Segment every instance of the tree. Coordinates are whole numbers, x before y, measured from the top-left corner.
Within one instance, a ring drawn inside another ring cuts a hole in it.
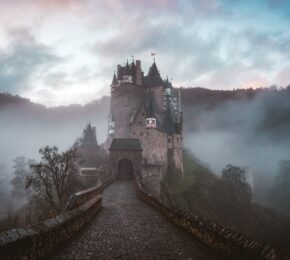
[[[278,169],[274,183],[272,193],[272,199],[278,209],[287,213],[290,213],[290,160],[281,160],[278,164]]]
[[[49,147],[51,146],[46,146],[38,151],[40,152],[42,160],[38,163],[31,165],[31,167],[33,170],[31,176],[27,178],[27,187],[32,186],[33,190],[36,194],[38,196],[44,199],[50,206],[54,213],[60,213],[64,208],[71,191],[72,191],[72,185],[75,175],[77,171],[77,166],[78,154],[76,148],[71,148],[63,152],[59,152],[57,146]]]
[[[14,164],[13,168],[15,169],[14,172],[14,176],[12,180],[11,179],[11,183],[13,187],[12,192],[12,196],[18,198],[27,198],[29,192],[27,188],[26,190],[26,180],[27,178],[31,173],[30,165],[36,162],[34,160],[26,159],[25,157],[21,156],[22,157],[18,157],[13,160]]]
[[[245,170],[237,166],[234,166],[229,164],[222,170],[221,185],[226,199],[230,205],[231,206],[235,205],[236,204],[247,204],[251,202],[252,196],[252,190],[249,184],[247,183],[245,174]]]

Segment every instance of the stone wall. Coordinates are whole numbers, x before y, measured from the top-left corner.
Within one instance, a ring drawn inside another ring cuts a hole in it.
[[[141,188],[140,183],[136,180],[137,191],[140,198],[152,206],[158,209],[170,220],[176,225],[182,228],[204,243],[218,252],[233,259],[250,259],[257,260],[261,259],[272,260],[290,260],[290,255],[283,254],[277,250],[259,242],[253,240],[237,232],[228,229],[214,222],[206,221],[199,216],[180,211],[180,210],[168,208],[168,207],[161,203],[160,199],[158,199],[147,193]]]
[[[140,179],[141,184],[144,189],[149,193],[156,197],[159,197],[160,195],[160,183],[162,179],[162,170],[161,166],[157,165],[143,164],[141,170],[140,174],[138,176]]]
[[[111,183],[115,180],[115,176],[111,176],[104,180],[102,184],[99,184],[90,188],[86,189],[76,193],[72,194],[66,206],[66,210],[72,210],[76,208],[93,198],[98,195]]]
[[[53,250],[60,244],[68,239],[82,228],[85,224],[89,222],[102,206],[102,197],[98,194],[115,179],[113,178],[109,178],[101,185],[80,192],[73,195],[67,206],[69,210],[55,217],[34,225],[13,229],[0,233],[0,256],[1,260],[22,259],[32,259],[32,260],[41,258],[49,253]]]
[[[121,138],[128,137],[129,133],[129,127],[131,120],[132,115],[136,112],[142,102],[145,91],[145,88],[138,86],[134,84],[127,83],[123,83],[118,87],[111,93],[111,112],[114,116],[115,125],[115,129],[114,138]]]
[[[138,138],[141,143],[142,147],[142,156],[143,160],[146,159],[147,163],[152,164],[158,164],[162,166],[163,174],[165,174],[167,167],[167,134],[156,129],[147,129],[145,124],[146,120],[146,113],[142,107],[143,110],[138,115],[135,122],[131,127],[131,138]]]

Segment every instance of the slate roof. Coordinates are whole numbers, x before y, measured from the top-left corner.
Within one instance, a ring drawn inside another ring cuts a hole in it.
[[[156,64],[154,61],[150,68],[147,76],[145,77],[144,78],[144,82],[147,87],[151,87],[160,86],[164,85],[164,83],[161,77]]]
[[[139,139],[135,138],[114,138],[109,149],[111,151],[141,151],[142,149]]]
[[[114,73],[111,85],[115,85],[117,82],[116,74]]]
[[[167,78],[164,82],[165,88],[169,88],[172,89],[172,84],[169,82],[168,77]]]

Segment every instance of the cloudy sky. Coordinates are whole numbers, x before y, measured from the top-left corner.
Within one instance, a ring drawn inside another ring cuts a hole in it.
[[[226,89],[275,85],[284,86],[290,84],[290,2],[286,0],[243,0],[239,1],[223,0],[54,0],[0,0],[0,92],[8,92],[26,97],[34,101],[50,106],[78,103],[83,104],[109,93],[109,87],[116,64],[123,63],[133,55],[137,59],[141,59],[145,74],[152,61],[151,52],[157,53],[156,60],[162,76],[172,78],[175,86],[197,86],[215,89]]]

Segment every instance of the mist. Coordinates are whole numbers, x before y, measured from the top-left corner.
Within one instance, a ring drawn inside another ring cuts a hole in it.
[[[252,183],[255,201],[267,205],[270,191],[277,169],[278,162],[283,159],[290,159],[290,95],[289,90],[266,89],[262,90],[226,91],[215,91],[198,89],[182,89],[181,93],[182,97],[184,117],[184,146],[192,151],[196,157],[209,167],[215,174],[220,175],[222,170],[227,164],[231,164],[246,168],[247,172],[252,179]],[[45,145],[57,145],[61,151],[69,148],[77,138],[81,136],[84,128],[88,122],[96,126],[98,143],[103,143],[107,135],[107,116],[109,112],[109,98],[105,97],[83,106],[77,105],[49,108],[35,104],[21,98],[16,102],[0,102],[0,202],[2,206],[0,213],[0,219],[11,206],[11,179],[14,177],[13,161],[16,157],[23,156],[29,159],[40,160],[38,150]],[[19,201],[12,204],[16,208],[20,206]]]
[[[253,182],[254,200],[259,203],[268,204],[269,193],[278,168],[278,162],[283,159],[290,160],[290,96],[288,92],[275,90],[266,90],[257,93],[252,98],[230,98],[218,103],[213,106],[209,106],[206,102],[186,104],[184,108],[185,125],[184,140],[185,146],[189,149],[215,173],[220,176],[222,170],[227,164],[231,164],[246,168],[248,176],[251,177]]]
[[[21,100],[20,104],[11,104],[0,107],[0,201],[1,207],[0,214],[0,218],[10,210],[15,210],[23,205],[25,201],[14,200],[11,196],[11,180],[14,176],[13,161],[16,157],[23,156],[28,159],[40,160],[38,150],[46,145],[57,146],[62,151],[72,146],[77,138],[82,136],[82,132],[88,122],[95,126],[97,131],[97,140],[100,145],[105,141],[107,133],[107,117],[109,109],[109,98],[105,97],[101,99],[88,104],[84,106],[78,105],[73,105],[62,107],[47,108],[43,106]]]

